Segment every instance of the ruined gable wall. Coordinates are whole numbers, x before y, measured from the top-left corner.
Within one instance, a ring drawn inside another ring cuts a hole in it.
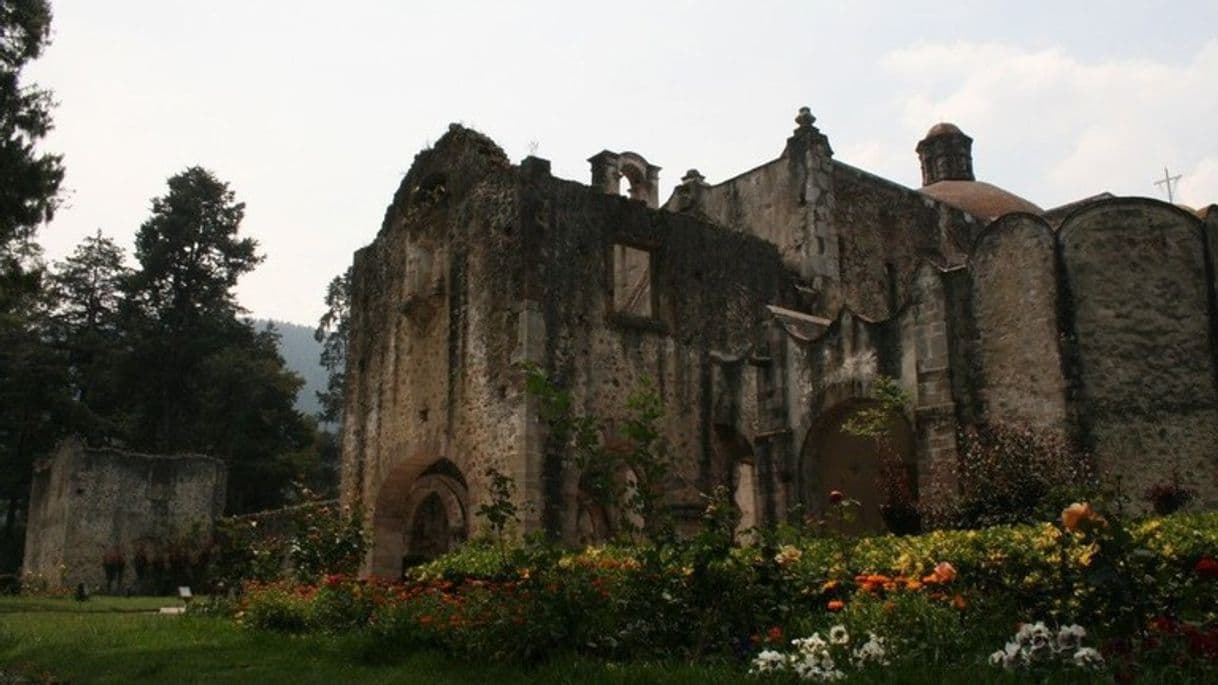
[[[965,250],[980,227],[973,218],[964,213],[929,199],[917,192],[836,161],[833,167],[834,211],[833,220],[840,238],[841,279],[845,306],[873,320],[887,320],[908,301],[915,271],[927,259],[942,267],[963,263]]]
[[[56,582],[59,578],[60,563],[68,586],[83,582],[90,588],[105,587],[102,560],[107,551],[118,550],[131,564],[132,554],[142,545],[151,553],[160,545],[190,531],[196,524],[204,535],[209,534],[214,521],[223,513],[227,469],[219,459],[194,455],[152,456],[107,449],[88,449],[76,442],[66,442],[40,470],[31,500],[31,517],[27,533],[25,572],[37,573]],[[124,578],[130,585],[136,578],[130,569]]]
[[[802,247],[806,237],[806,210],[798,204],[802,180],[793,172],[786,155],[703,190],[701,210],[713,223],[761,238],[777,246],[786,267],[798,273],[802,265]]]
[[[1046,222],[1032,215],[1012,214],[998,220],[986,228],[975,244],[969,262],[969,272],[972,282],[972,310],[977,322],[979,353],[984,385],[980,390],[988,420],[1024,424],[1061,433],[1066,427],[1066,387],[1059,348],[1057,271],[1055,237]]]
[[[648,376],[664,399],[667,436],[679,461],[679,479],[670,490],[674,498],[696,505],[696,488],[704,488],[711,469],[712,351],[739,354],[756,347],[768,316],[765,304],[790,304],[793,297],[790,278],[774,246],[754,237],[708,225],[692,217],[649,210],[639,202],[593,192],[578,184],[555,180],[545,187],[543,202],[552,216],[541,258],[530,278],[544,285],[542,308],[546,329],[545,367],[554,378],[571,388],[580,410],[606,417],[624,416],[626,398]],[[615,241],[647,247],[653,251],[656,268],[653,278],[657,307],[653,321],[626,320],[611,314],[610,252]],[[563,500],[564,531],[571,532],[570,505],[576,484],[569,472],[550,485],[550,492]]]
[[[1197,220],[1174,207],[1153,200],[1117,199],[1095,203],[1067,218],[1058,236],[1073,306],[1074,333],[1080,377],[1082,431],[1096,455],[1101,474],[1110,479],[1120,474],[1124,491],[1137,499],[1147,487],[1169,479],[1176,468],[1184,485],[1198,490],[1202,505],[1218,504],[1218,461],[1213,445],[1218,444],[1218,408],[1212,340],[1211,291],[1202,231]]]
[[[357,253],[353,284],[352,331],[349,353],[346,435],[344,439],[343,498],[347,503],[362,498],[377,534],[399,537],[393,545],[378,539],[373,546],[390,556],[372,562],[374,568],[392,569],[411,513],[403,508],[420,474],[443,458],[454,464],[469,489],[463,518],[477,531],[473,511],[483,496],[485,467],[493,465],[510,474],[519,431],[523,425],[520,374],[511,367],[518,329],[521,264],[514,173],[500,153],[488,152],[481,135],[459,128],[457,136],[473,136],[472,140],[440,140],[433,155],[416,162],[387,214],[386,226],[373,244]],[[443,199],[418,198],[420,180],[440,178],[444,183]]]

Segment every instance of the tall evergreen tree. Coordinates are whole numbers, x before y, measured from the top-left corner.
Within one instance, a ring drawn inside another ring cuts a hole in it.
[[[36,147],[51,129],[52,98],[48,91],[21,83],[21,72],[26,64],[40,55],[49,38],[51,13],[47,0],[0,0],[0,313],[14,307],[19,294],[37,287],[37,274],[30,272],[21,256],[23,245],[32,241],[37,227],[51,218],[58,204],[58,192],[63,176],[62,157],[38,151]]]
[[[20,562],[22,533],[17,524],[27,503],[32,465],[60,436],[68,403],[62,358],[46,339],[47,302],[40,289],[42,266],[39,247],[34,239],[37,228],[51,218],[58,203],[58,191],[64,174],[60,156],[40,152],[36,146],[52,128],[50,92],[22,83],[22,69],[40,55],[49,38],[51,14],[47,0],[0,0],[0,501],[4,518],[0,538],[0,570],[12,570]]]
[[[71,422],[72,408],[66,375],[66,362],[61,352],[49,343],[47,312],[49,308],[44,291],[32,290],[10,299],[8,311],[0,313],[0,501],[3,505],[3,525],[0,529],[0,572],[14,570],[20,562],[22,554],[23,530],[17,526],[27,508],[33,467],[37,459],[49,453]]]
[[[137,379],[130,389],[136,402],[131,440],[141,448],[165,453],[193,447],[191,431],[202,392],[202,362],[247,326],[236,318],[242,311],[233,292],[239,277],[253,270],[261,260],[254,240],[237,236],[245,210],[228,186],[200,167],[192,167],[168,179],[168,194],[152,201],[152,215],[140,228],[136,237],[137,268],[127,283],[127,326],[133,336],[133,354],[126,374]]]
[[[241,513],[282,503],[302,453],[314,442],[311,424],[292,406],[302,380],[286,368],[277,348],[274,330],[256,332],[249,322],[238,318],[243,312],[234,293],[239,278],[262,261],[254,240],[238,235],[245,209],[228,186],[203,168],[193,167],[168,179],[169,193],[152,201],[152,215],[141,227],[136,238],[137,267],[126,282],[123,326],[131,341],[123,375],[123,395],[129,402],[131,444],[139,449],[160,452],[198,451],[225,459],[229,467],[228,510]]]
[[[131,273],[124,263],[124,250],[99,231],[93,236],[86,237],[69,257],[53,266],[48,282],[53,306],[51,317],[51,337],[57,348],[63,351],[77,409],[74,429],[92,443],[120,436],[123,430],[121,418],[117,366],[125,341],[120,318],[123,286]]]
[[[353,268],[349,267],[344,273],[332,279],[327,288],[325,302],[327,309],[320,319],[313,337],[322,344],[320,362],[327,372],[327,386],[325,390],[316,393],[322,408],[318,418],[325,423],[341,424],[344,407],[345,379],[351,301],[351,284]]]

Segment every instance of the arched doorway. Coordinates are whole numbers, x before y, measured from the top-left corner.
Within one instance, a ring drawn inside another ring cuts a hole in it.
[[[411,479],[409,471],[404,464],[393,470],[382,486],[377,499],[373,520],[372,575],[398,578],[404,569],[435,558],[451,550],[468,537],[468,491],[463,475],[451,461],[442,458],[425,469],[417,478]]]
[[[877,402],[856,401],[838,405],[821,415],[810,429],[801,454],[801,497],[809,512],[818,518],[824,518],[829,506],[829,492],[838,491],[861,504],[853,522],[829,522],[845,532],[853,534],[876,533],[886,529],[881,507],[901,499],[914,503],[917,497],[917,478],[913,432],[906,418],[897,411],[883,409]],[[858,421],[864,411],[879,411],[879,436],[874,438],[856,434],[849,429],[852,420]]]

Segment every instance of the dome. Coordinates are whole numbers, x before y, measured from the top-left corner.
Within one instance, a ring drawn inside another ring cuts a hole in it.
[[[1025,212],[1040,215],[1044,213],[1040,207],[1027,200],[994,185],[982,181],[964,180],[942,180],[920,188],[920,192],[934,199],[962,210],[978,218],[989,220],[1013,212]]]
[[[954,124],[947,122],[940,122],[930,128],[925,137],[926,138],[931,138],[946,135],[963,135],[961,130]]]

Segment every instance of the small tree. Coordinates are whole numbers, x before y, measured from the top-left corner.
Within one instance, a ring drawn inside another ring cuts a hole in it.
[[[575,412],[570,394],[552,382],[538,366],[526,366],[526,389],[539,400],[541,418],[549,425],[552,439],[563,447],[565,460],[584,474],[589,491],[603,508],[620,510],[616,525],[623,532],[644,534],[655,542],[671,538],[673,531],[671,516],[663,501],[668,478],[672,472],[673,458],[669,445],[661,430],[664,403],[650,381],[645,379],[627,399],[627,413],[618,430],[614,423],[600,417]],[[607,444],[607,435],[615,438],[612,445]]]
[[[900,535],[914,533],[921,529],[921,514],[918,508],[910,466],[893,445],[889,429],[893,416],[903,416],[908,404],[907,397],[897,381],[889,377],[881,375],[874,378],[871,395],[872,403],[853,414],[843,427],[847,433],[872,441],[878,454],[880,465],[879,483],[884,499],[880,506],[881,513],[889,530]]]

